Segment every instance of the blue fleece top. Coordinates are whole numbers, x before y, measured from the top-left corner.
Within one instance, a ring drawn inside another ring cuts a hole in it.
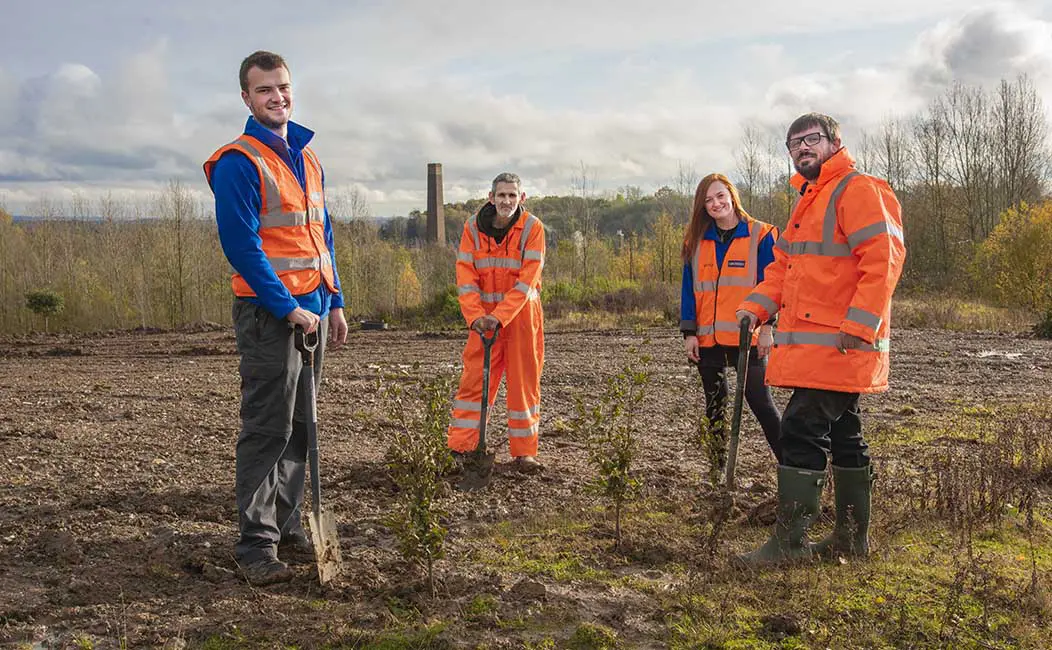
[[[684,266],[681,289],[681,321],[696,322],[696,305],[693,287],[693,272],[688,261]],[[757,284],[763,281],[765,268],[774,261],[774,248],[775,242],[774,229],[759,241],[757,260]],[[720,239],[715,222],[712,222],[703,235],[703,239],[714,241],[715,245],[716,265],[722,270],[724,258],[731,243],[731,239],[725,243]],[[732,239],[749,237],[748,222],[740,221],[733,234]]]
[[[259,232],[259,219],[262,203],[259,173],[254,163],[241,152],[229,151],[221,156],[213,170],[210,184],[215,196],[217,225],[221,246],[230,264],[245,280],[257,296],[245,299],[261,305],[277,317],[284,318],[298,306],[324,317],[331,308],[342,308],[344,304],[340,281],[336,269],[333,231],[326,207],[324,211],[324,236],[332,261],[336,293],[330,292],[323,282],[312,292],[294,297],[283,284],[265,257]],[[257,139],[275,151],[294,174],[306,192],[303,151],[314,135],[314,131],[290,121],[287,130],[287,141],[262,126],[253,117],[249,117],[244,130],[245,134]],[[324,171],[321,180],[324,188]]]

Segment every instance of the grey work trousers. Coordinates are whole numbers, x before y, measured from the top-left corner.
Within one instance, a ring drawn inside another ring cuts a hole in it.
[[[301,519],[306,475],[307,428],[303,389],[298,386],[303,356],[296,350],[292,327],[287,320],[276,317],[264,308],[243,299],[235,299],[232,310],[237,346],[240,355],[241,397],[240,415],[242,426],[236,449],[236,473],[235,492],[239,516],[240,535],[234,552],[239,563],[251,563],[276,555],[276,547],[284,535],[304,535]],[[313,368],[316,387],[320,386],[328,323],[324,317],[319,327],[319,344],[315,351]]]

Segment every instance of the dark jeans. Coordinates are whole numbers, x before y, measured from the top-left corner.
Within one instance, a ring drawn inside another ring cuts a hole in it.
[[[799,388],[794,391],[785,410],[781,425],[781,439],[783,451],[783,465],[818,471],[824,470],[827,463],[827,454],[831,454],[834,465],[846,468],[858,468],[868,466],[870,462],[867,445],[863,438],[859,406],[859,394],[806,388]]]
[[[698,366],[706,398],[706,415],[710,423],[711,431],[722,439],[726,438],[727,407],[729,392],[726,371],[727,366],[736,367],[738,351],[736,347],[717,346],[699,348],[700,360]],[[782,463],[782,453],[780,441],[780,415],[769,389],[765,384],[766,359],[758,359],[756,348],[752,347],[746,374],[745,399],[760,424],[769,445],[778,462]]]
[[[275,316],[262,307],[241,299],[235,299],[232,311],[238,350],[240,354],[241,398],[240,412],[242,427],[236,447],[236,471],[235,492],[239,515],[240,537],[234,552],[239,562],[250,563],[276,554],[276,546],[282,537],[291,533],[304,534],[301,519],[306,473],[307,442],[306,411],[299,382],[303,356],[295,349],[293,330],[288,321]],[[320,382],[328,322],[324,317],[319,328],[319,344],[315,351],[313,369],[316,388]]]

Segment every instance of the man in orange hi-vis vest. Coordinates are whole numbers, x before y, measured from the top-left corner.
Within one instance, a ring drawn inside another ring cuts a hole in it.
[[[491,336],[499,327],[498,338],[491,351],[490,406],[494,402],[500,378],[506,373],[507,419],[510,453],[519,471],[532,472],[542,468],[537,460],[540,407],[540,380],[544,358],[543,314],[539,295],[545,252],[545,234],[542,222],[523,208],[524,195],[518,175],[504,172],[493,180],[488,202],[465,223],[457,255],[456,278],[460,306],[470,333],[463,354],[463,372],[453,406],[447,435],[448,445],[455,455],[474,450],[478,444],[482,399],[483,347],[480,335]]]
[[[294,345],[293,325],[320,334],[313,367],[315,383],[320,381],[326,340],[341,345],[348,337],[343,298],[336,270],[332,228],[324,202],[324,172],[309,145],[314,132],[290,120],[293,104],[290,73],[282,56],[260,50],[243,59],[240,70],[241,98],[251,113],[242,136],[218,149],[204,164],[204,173],[215,196],[217,227],[221,246],[232,268],[233,318],[241,372],[241,429],[236,448],[235,490],[240,532],[234,557],[251,584],[262,585],[291,580],[293,574],[282,559],[313,560],[313,547],[301,521],[305,485],[308,436],[304,393],[298,385],[302,357]]]
[[[740,306],[736,317],[762,323],[777,312],[779,318],[766,379],[770,385],[794,388],[781,420],[782,462],[778,469],[779,509],[774,531],[762,548],[737,558],[742,565],[754,567],[813,557],[861,557],[867,555],[873,473],[862,429],[859,394],[885,391],[888,386],[891,299],[902,271],[905,255],[900,205],[888,182],[855,171],[855,161],[841,143],[839,123],[829,116],[810,112],[797,118],[788,129],[786,144],[797,173],[791,180],[800,195],[781,238],[776,242],[774,262],[767,267],[765,278]],[[807,542],[807,529],[818,511],[829,453],[832,457],[836,518],[833,534],[815,545]]]

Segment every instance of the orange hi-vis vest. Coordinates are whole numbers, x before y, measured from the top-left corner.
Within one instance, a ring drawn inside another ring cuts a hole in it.
[[[779,319],[766,377],[769,385],[796,388],[810,388],[852,393],[882,392],[888,385],[891,300],[903,267],[905,255],[900,205],[888,182],[857,172],[847,149],[841,149],[823,164],[818,179],[807,184],[798,174],[790,181],[803,192],[780,239],[776,243],[773,262],[765,269],[765,279],[740,306],[763,320],[777,312]],[[863,342],[838,348],[841,333],[856,336]]]
[[[538,305],[545,251],[545,244],[543,224],[537,217],[522,209],[520,216],[500,243],[480,231],[477,224],[478,215],[471,216],[466,224],[457,255],[456,276],[459,303],[468,326],[483,315],[492,314],[505,327],[528,305],[536,301]]]
[[[716,265],[715,241],[700,237],[691,261],[696,313],[696,333],[700,347],[729,346],[738,346],[739,328],[735,315],[737,308],[757,284],[759,242],[776,228],[772,225],[748,217],[749,238],[737,237],[732,240],[724,256],[722,267]],[[758,330],[753,333],[752,345],[756,345],[758,334]]]
[[[325,241],[324,228],[325,213],[321,166],[312,150],[303,148],[306,192],[300,185],[294,173],[277,153],[254,137],[243,135],[236,140],[218,149],[204,164],[204,172],[210,183],[215,164],[223,154],[229,151],[239,151],[255,164],[260,176],[261,207],[258,232],[262,241],[262,249],[277,276],[293,296],[311,293],[323,282],[331,292],[336,293],[332,259]],[[235,269],[230,283],[236,296],[251,297],[257,294]]]

